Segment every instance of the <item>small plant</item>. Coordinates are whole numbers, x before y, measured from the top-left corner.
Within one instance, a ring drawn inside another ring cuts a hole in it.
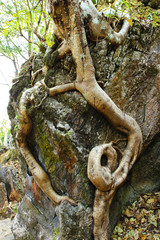
[[[53,231],[55,232],[55,236],[54,236],[53,240],[56,240],[56,237],[59,235],[60,231],[60,227],[58,227]]]

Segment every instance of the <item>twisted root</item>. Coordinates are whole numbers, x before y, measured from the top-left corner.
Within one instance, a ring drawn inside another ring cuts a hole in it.
[[[45,89],[45,94],[49,92],[48,88],[45,86],[43,82],[40,82],[33,87],[25,91],[22,95],[19,105],[19,118],[20,116],[19,122],[18,129],[16,137],[16,141],[17,145],[27,164],[37,184],[40,188],[48,197],[54,204],[60,204],[61,201],[65,200],[69,202],[73,205],[77,205],[77,203],[73,200],[67,196],[61,196],[56,193],[53,189],[51,183],[51,182],[47,174],[43,169],[37,162],[33,156],[27,144],[27,139],[26,139],[32,128],[32,122],[27,111],[27,107],[29,103],[33,105],[35,98],[35,94],[38,93],[39,88],[44,87]],[[53,91],[55,96],[56,93],[57,94],[57,88],[52,88],[49,94],[53,96]],[[66,85],[61,88],[61,92],[62,92],[66,89]],[[67,85],[67,90],[69,90],[69,86],[72,88],[74,87],[72,85]],[[60,92],[59,88],[58,92]]]

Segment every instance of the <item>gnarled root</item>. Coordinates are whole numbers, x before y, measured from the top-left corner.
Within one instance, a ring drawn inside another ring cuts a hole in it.
[[[116,166],[117,158],[117,154],[115,150],[112,146],[112,143],[108,144],[104,144],[99,146],[97,146],[90,151],[88,159],[88,169],[87,167],[88,176],[91,181],[96,187],[98,189],[102,191],[106,191],[110,190],[112,183],[112,173]],[[102,163],[102,162],[103,155],[106,159],[106,162]]]
[[[97,189],[95,192],[95,196],[93,209],[94,227],[94,240],[108,240],[109,226],[109,210],[111,202],[113,198],[113,195],[112,197],[106,192],[101,191]]]
[[[112,200],[118,188],[125,180],[131,167],[132,167],[133,163],[138,155],[137,150],[141,144],[141,141],[135,142],[137,138],[133,139],[133,144],[132,149],[127,148],[124,153],[121,160],[119,165],[115,171],[117,163],[117,155],[115,150],[112,146],[112,142],[108,144],[104,144],[96,147],[92,149],[89,155],[88,160],[88,176],[91,181],[97,189],[95,193],[94,206],[93,210],[94,226],[94,234],[95,240],[109,240],[109,211]],[[102,162],[104,156],[106,157],[106,161]],[[129,147],[131,144],[129,141]],[[135,145],[135,150],[133,149]]]
[[[32,122],[27,112],[27,105],[33,103],[35,99],[35,95],[40,87],[44,87],[46,88],[46,92],[48,92],[48,90],[44,84],[42,83],[38,83],[38,84],[34,86],[34,87],[27,90],[22,94],[19,105],[19,116],[20,116],[18,129],[17,133],[16,138],[17,145],[21,153],[25,159],[28,166],[35,180],[40,188],[48,197],[54,204],[60,204],[61,200],[66,200],[72,204],[72,205],[76,205],[76,202],[68,197],[69,196],[61,196],[56,193],[53,189],[49,178],[45,171],[43,169],[37,162],[30,151],[27,144],[27,140],[26,139],[32,128]],[[55,92],[53,87],[51,90],[51,95],[59,93],[59,92],[64,92],[66,88],[62,85],[61,87],[62,91],[59,88],[57,93],[57,88],[55,88]],[[67,91],[70,88],[68,87],[67,87]],[[73,88],[72,84],[71,87]]]
[[[49,95],[52,97],[56,95],[67,91],[74,90],[75,90],[75,83],[69,83],[65,84],[57,86],[54,87],[49,89]]]
[[[121,44],[127,34],[129,27],[129,22],[125,19],[121,30],[117,33],[112,29],[110,25],[100,13],[95,8],[91,0],[86,0],[82,1],[76,0],[66,0],[56,1],[49,0],[50,11],[57,27],[67,41],[76,65],[77,79],[76,77],[75,87],[84,97],[88,103],[105,116],[116,129],[121,131],[127,135],[128,139],[128,143],[117,169],[115,169],[117,159],[115,150],[111,144],[108,144],[94,148],[90,153],[88,163],[88,175],[93,184],[97,187],[95,198],[93,214],[94,218],[94,235],[96,240],[104,240],[108,239],[109,215],[109,207],[115,193],[118,188],[125,180],[129,171],[140,153],[142,142],[142,134],[140,128],[134,119],[121,111],[104,91],[100,87],[96,82],[95,71],[88,46],[84,23],[88,25],[88,29],[90,39],[95,40],[104,38],[115,44]],[[101,159],[104,154],[108,159],[106,166],[102,166]]]
[[[115,169],[117,162],[117,154],[115,150],[112,146],[112,143],[109,143],[94,147],[90,152],[88,159],[88,169],[87,167],[88,176],[91,181],[95,186],[97,189],[95,193],[94,205],[93,209],[94,227],[94,239],[97,240],[108,240],[109,226],[109,209],[115,192],[111,191],[111,190],[113,182],[112,173]],[[105,156],[105,160],[106,161],[102,162],[104,156]]]

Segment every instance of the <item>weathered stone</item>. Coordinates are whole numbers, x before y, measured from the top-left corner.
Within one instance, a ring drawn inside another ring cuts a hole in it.
[[[23,195],[24,195],[24,181],[23,177],[19,175],[18,169],[17,169],[13,167],[10,167],[7,169],[8,173],[8,180],[7,178],[8,185],[7,189],[8,195],[10,201],[15,201],[13,200],[19,201],[21,200]]]
[[[24,195],[24,178],[21,172],[19,163],[17,159],[16,157],[15,159],[15,153],[13,154],[14,151],[8,151],[2,155],[1,156],[1,161],[3,164],[2,166],[0,163],[0,183],[3,183],[5,187],[8,200],[9,201],[15,201],[13,200],[19,201],[21,200],[23,195]]]
[[[27,193],[19,207],[17,215],[13,223],[13,231],[15,238],[20,240],[25,239],[60,239],[66,240],[83,239],[83,233],[87,240],[92,239],[91,207],[93,206],[94,194],[94,187],[87,177],[87,164],[88,154],[91,149],[97,145],[119,138],[124,138],[125,136],[113,129],[104,117],[89,105],[80,93],[73,91],[59,95],[53,98],[47,97],[39,107],[32,106],[27,110],[30,112],[33,123],[32,131],[28,137],[28,144],[34,156],[49,175],[55,190],[62,195],[68,195],[74,199],[81,201],[77,207],[73,207],[68,203],[62,203],[59,207],[55,208],[39,189],[30,177],[28,182],[29,186]],[[134,117],[142,129],[144,141],[142,156],[138,159],[125,184],[120,188],[115,196],[112,206],[110,216],[112,228],[115,224],[124,206],[129,202],[134,200],[138,195],[147,191],[152,191],[159,190],[160,182],[159,171],[159,138],[157,135],[160,131],[160,87],[159,66],[160,62],[159,57],[160,47],[159,30],[155,31],[153,28],[145,29],[137,23],[135,23],[123,45],[118,47],[112,46],[105,41],[90,44],[91,53],[96,71],[96,80],[104,82],[104,89],[117,105],[125,112]],[[75,80],[75,67],[70,55],[55,64],[54,68],[49,71],[45,79],[46,83],[50,87]],[[26,86],[20,76],[18,83],[14,84],[11,91],[12,95],[12,101],[18,102],[22,91]],[[18,121],[11,110],[10,116],[12,123],[12,130],[14,136],[15,134],[13,130]],[[42,65],[41,58],[38,58],[39,67]],[[126,145],[121,143],[118,146],[123,148]],[[90,224],[86,230],[86,220]],[[42,96],[36,101],[41,102]],[[22,163],[24,166],[24,161],[22,157]],[[18,237],[18,232],[22,233]],[[53,227],[50,227],[50,222]]]
[[[11,155],[11,154],[10,150],[5,150],[5,152],[0,155],[0,161],[3,165],[4,164],[10,159]]]
[[[13,233],[12,235],[11,228],[11,221],[8,217],[7,219],[1,220],[0,221],[0,239],[5,240],[14,240]]]
[[[0,164],[0,184],[1,182],[6,183],[7,181],[7,168],[2,166],[2,164]]]
[[[53,240],[56,231],[55,230],[58,226],[54,223],[57,221],[56,218],[55,207],[40,190],[32,177],[28,176],[28,186],[26,194],[22,201],[17,210],[17,214],[13,221],[12,226],[12,230],[15,240],[25,239],[26,240],[32,240],[34,239],[39,240],[44,239]]]
[[[92,235],[92,209],[89,207],[85,206],[80,203],[75,207],[71,206],[69,203],[63,202],[62,202],[58,208],[57,206],[57,211],[56,211],[59,218],[59,222],[60,222],[58,239],[63,240],[67,239],[78,240],[86,240],[86,239],[90,240]]]
[[[8,203],[6,188],[4,183],[0,183],[0,208],[4,208],[2,207],[4,206],[7,201]]]

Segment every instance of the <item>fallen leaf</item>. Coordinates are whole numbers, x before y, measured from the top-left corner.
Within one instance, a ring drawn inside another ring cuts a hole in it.
[[[140,235],[140,239],[143,240],[144,240],[148,237],[145,235]]]
[[[159,240],[160,238],[160,234],[155,234],[157,235],[153,235],[153,239],[155,240]]]
[[[152,224],[156,227],[158,226],[157,219],[156,215],[150,215],[148,221],[148,222]]]
[[[154,198],[150,198],[152,199],[148,199],[147,202],[149,204],[154,203]]]
[[[124,216],[125,214],[128,218],[129,217],[133,216],[133,213],[127,208],[124,213]]]
[[[146,219],[144,217],[141,219],[141,223],[147,222],[146,221]]]
[[[131,224],[136,224],[134,223],[138,220],[135,218],[131,218],[130,221]]]
[[[134,236],[135,240],[138,240],[139,238],[139,234],[138,230],[135,230]]]
[[[127,20],[131,27],[133,24],[133,23],[131,19],[127,19]]]

